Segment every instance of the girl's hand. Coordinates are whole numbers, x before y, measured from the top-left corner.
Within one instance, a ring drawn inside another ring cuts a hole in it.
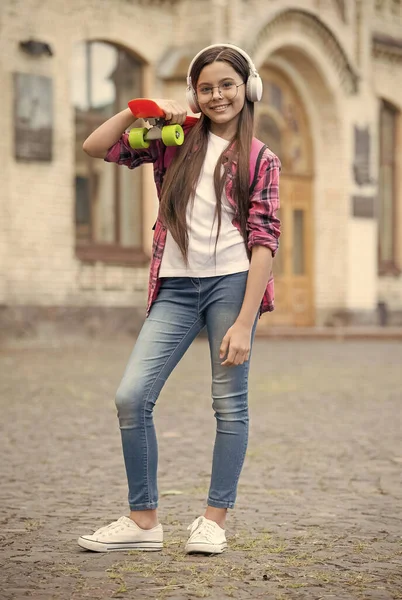
[[[235,322],[228,330],[222,341],[220,349],[220,359],[227,358],[220,364],[223,366],[237,366],[249,360],[251,344],[251,337],[252,329],[244,325]]]
[[[182,125],[186,118],[187,112],[179,103],[174,100],[158,99],[154,100],[160,108],[164,111],[166,116],[165,119],[171,123],[169,124],[177,124]]]

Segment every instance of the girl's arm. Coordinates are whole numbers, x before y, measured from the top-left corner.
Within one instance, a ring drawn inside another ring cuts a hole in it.
[[[252,254],[247,282],[245,295],[241,309],[236,322],[250,329],[253,327],[257,313],[259,309],[264,292],[268,283],[269,278],[272,272],[273,260],[272,253],[269,248],[262,246],[253,246],[252,250]]]
[[[136,119],[129,108],[127,108],[109,119],[101,125],[84,141],[83,150],[90,156],[96,158],[105,158],[109,149],[117,142],[125,131]],[[184,108],[176,102],[172,100],[154,100],[164,111],[166,115],[166,119],[172,124],[183,124],[187,114]]]
[[[83,143],[83,150],[90,156],[94,158],[100,158],[104,159],[110,147],[118,141],[124,132],[136,119],[129,108],[127,108],[109,119],[97,128]]]
[[[278,248],[278,239],[280,235],[280,222],[277,216],[277,211],[279,207],[279,175],[281,166],[278,158],[268,150],[268,164],[261,165],[261,173],[251,198],[247,223],[248,231],[248,246],[251,252],[251,259],[245,295],[241,310],[235,323],[227,332],[223,339],[220,351],[220,358],[225,359],[222,365],[226,366],[239,365],[249,359],[252,329],[268,282],[272,271],[273,258]]]
[[[233,326],[227,332],[222,342],[220,350],[220,358],[223,359],[227,355],[226,359],[222,363],[223,366],[229,366],[241,364],[249,359],[251,343],[251,333],[272,269],[273,262],[272,251],[267,247],[257,245],[252,247],[252,254],[243,304],[239,314]]]

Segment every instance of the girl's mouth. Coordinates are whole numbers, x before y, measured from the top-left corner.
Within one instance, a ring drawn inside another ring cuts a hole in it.
[[[211,111],[212,110],[216,112],[225,112],[229,105],[219,105],[217,106],[211,107]]]

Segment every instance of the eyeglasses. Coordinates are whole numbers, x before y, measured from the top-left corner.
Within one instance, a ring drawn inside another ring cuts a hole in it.
[[[221,84],[217,86],[203,86],[197,89],[197,99],[200,104],[205,104],[211,101],[213,97],[213,90],[217,88],[220,96],[230,100],[234,99],[237,95],[238,91],[238,88],[245,84],[244,82],[240,84],[236,84],[232,81],[226,81]]]

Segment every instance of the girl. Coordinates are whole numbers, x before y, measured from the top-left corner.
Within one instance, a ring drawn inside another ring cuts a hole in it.
[[[201,114],[199,119],[186,118],[186,110],[173,100],[156,100],[171,124],[183,124],[186,138],[182,146],[165,148],[160,141],[152,142],[148,149],[134,150],[129,146],[126,130],[135,119],[129,109],[123,110],[93,132],[84,143],[84,151],[90,155],[133,168],[152,162],[160,205],[154,236],[147,315],[117,392],[116,399],[129,491],[130,514],[77,540],[81,547],[94,551],[125,550],[161,550],[163,545],[163,531],[157,515],[157,444],[152,414],[155,403],[166,380],[199,332],[207,327],[212,367],[212,397],[217,425],[210,486],[205,513],[190,525],[190,535],[185,552],[222,553],[227,547],[224,527],[227,509],[233,507],[248,440],[248,377],[250,354],[258,315],[273,308],[272,261],[277,250],[280,231],[277,215],[280,162],[274,154],[253,136],[254,103],[262,97],[262,82],[246,52],[232,45],[220,44],[203,49],[192,61],[187,76],[187,99],[193,112]]]

